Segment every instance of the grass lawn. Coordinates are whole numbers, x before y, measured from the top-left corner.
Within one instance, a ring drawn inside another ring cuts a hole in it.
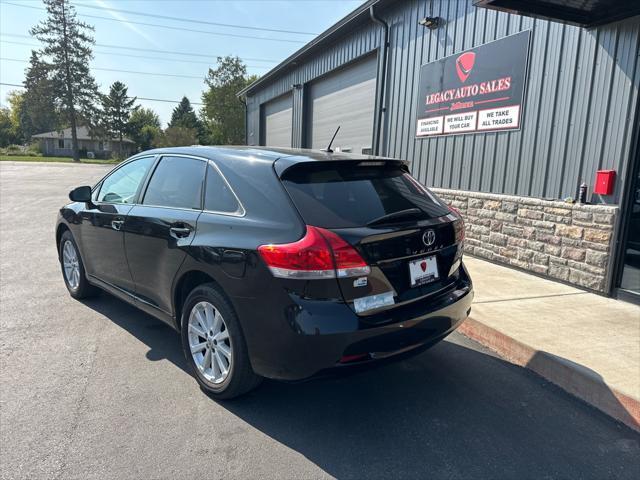
[[[40,157],[36,156],[4,155],[0,155],[0,161],[12,161],[35,162],[43,162],[47,163],[52,162],[73,163],[73,159],[69,157],[46,157],[44,156]],[[119,163],[119,160],[109,159],[111,160],[93,159],[81,159],[79,163],[98,164],[106,164],[106,165]]]

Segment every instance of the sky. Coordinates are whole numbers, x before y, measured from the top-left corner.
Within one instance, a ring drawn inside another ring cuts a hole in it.
[[[185,95],[195,104],[201,101],[201,93],[205,87],[204,78],[210,66],[215,68],[217,56],[238,55],[248,67],[248,73],[262,75],[361,4],[361,0],[72,0],[80,19],[95,27],[94,59],[91,63],[93,75],[103,93],[107,93],[110,84],[119,79],[128,86],[130,96],[177,101]],[[22,84],[31,49],[38,49],[39,41],[29,37],[29,29],[46,17],[42,0],[0,0],[0,106],[7,106],[7,93],[20,88],[3,84]],[[164,126],[170,118],[175,103],[139,99],[138,104],[157,111]]]

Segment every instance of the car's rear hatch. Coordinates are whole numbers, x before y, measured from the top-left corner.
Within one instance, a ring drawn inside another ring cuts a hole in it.
[[[434,195],[410,176],[404,163],[390,160],[325,161],[294,164],[281,173],[281,180],[305,223],[331,231],[353,246],[371,268],[370,275],[337,277],[344,300],[360,315],[367,316],[436,294],[452,284],[454,275],[459,266],[462,249],[463,227],[461,218]]]

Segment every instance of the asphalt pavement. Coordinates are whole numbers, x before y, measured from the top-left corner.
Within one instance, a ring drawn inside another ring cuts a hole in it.
[[[204,394],[186,371],[178,335],[163,323],[105,294],[84,303],[73,300],[66,292],[57,260],[54,237],[56,210],[65,203],[69,189],[98,180],[109,168],[93,165],[0,163],[0,471],[2,479],[43,478],[113,479],[253,478],[295,479],[336,478],[490,478],[494,479],[589,478],[640,478],[640,435],[528,371],[499,359],[476,343],[457,334],[417,357],[351,376],[294,384],[267,381],[251,394],[230,402],[216,402]]]

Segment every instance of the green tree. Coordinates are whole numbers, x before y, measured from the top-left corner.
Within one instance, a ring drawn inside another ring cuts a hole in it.
[[[111,85],[108,95],[102,96],[102,119],[105,130],[111,138],[115,137],[119,139],[119,154],[122,155],[122,141],[126,131],[136,97],[129,97],[127,88],[124,83],[117,81]]]
[[[23,100],[19,114],[21,127],[25,140],[29,140],[32,135],[55,130],[59,127],[59,120],[53,90],[53,83],[50,78],[50,66],[40,60],[36,52],[32,51],[28,66],[25,72],[24,86],[25,90]]]
[[[226,56],[228,57],[218,57],[218,65],[216,69],[209,69],[206,81],[208,88],[202,95],[203,104],[202,115],[207,127],[209,143],[218,144],[245,144],[245,107],[235,94],[257,78],[256,76],[247,76],[246,65],[237,57]]]
[[[77,122],[79,113],[90,119],[97,93],[97,85],[89,70],[89,63],[92,58],[92,47],[95,41],[91,34],[93,27],[77,19],[75,10],[68,0],[43,0],[47,11],[47,18],[31,29],[30,33],[44,44],[41,54],[50,58],[51,78],[53,82],[53,92],[71,126],[73,157],[74,161],[79,161],[79,155],[77,135]]]
[[[12,144],[18,143],[19,140],[17,139],[15,126],[12,120],[12,114],[10,108],[0,108],[0,147],[5,147]]]
[[[15,90],[8,93],[7,100],[10,107],[12,127],[14,134],[14,143],[19,143],[21,144],[25,142],[25,136],[20,123],[20,114],[23,109],[24,101],[25,97],[23,92]]]
[[[0,108],[0,147],[5,147],[12,144],[22,144],[24,141],[24,135],[20,123],[20,113],[24,100],[24,93],[15,90],[9,92],[7,96],[7,100],[9,108]]]
[[[140,107],[136,107],[131,114],[128,122],[127,129],[128,134],[140,150],[148,150],[152,145],[153,140],[161,134],[161,126],[159,116],[151,109],[147,109]]]
[[[170,122],[168,124],[168,128],[180,127],[181,128],[195,130],[197,134],[198,139],[203,138],[204,134],[204,131],[202,123],[198,118],[192,107],[190,102],[186,96],[183,97],[179,104],[173,110]]]
[[[21,110],[24,99],[24,94],[17,91],[11,91],[7,96],[7,100],[9,104],[9,108],[4,108],[0,109],[0,147],[5,147],[12,144],[20,144],[24,142],[24,135],[21,128],[19,114]]]
[[[187,146],[197,144],[198,138],[198,132],[194,129],[182,127],[169,127],[157,137],[153,140],[153,146],[157,147]]]

